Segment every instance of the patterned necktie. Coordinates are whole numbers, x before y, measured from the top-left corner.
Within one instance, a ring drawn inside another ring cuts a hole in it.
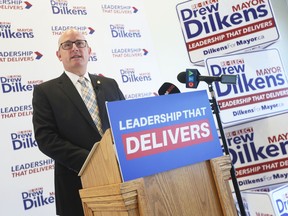
[[[99,115],[99,110],[97,104],[96,98],[94,94],[93,89],[88,85],[88,81],[86,78],[82,77],[81,76],[78,80],[78,81],[81,85],[81,91],[82,97],[91,116],[101,136],[103,135],[103,132],[101,122]]]

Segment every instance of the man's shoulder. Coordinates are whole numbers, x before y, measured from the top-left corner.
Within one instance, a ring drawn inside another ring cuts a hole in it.
[[[46,87],[52,86],[57,84],[63,80],[63,73],[61,76],[54,78],[52,78],[48,80],[43,82],[44,83],[38,84],[42,87],[44,87],[48,86]]]
[[[103,82],[114,82],[116,81],[112,78],[103,76],[104,75],[90,74],[90,78],[97,80],[99,80]]]

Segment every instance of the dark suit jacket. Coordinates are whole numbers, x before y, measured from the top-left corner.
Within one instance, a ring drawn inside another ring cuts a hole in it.
[[[60,77],[43,83],[34,88],[32,104],[33,104],[33,121],[35,137],[39,148],[44,154],[55,160],[55,184],[56,206],[57,214],[64,216],[79,216],[83,215],[81,200],[78,191],[82,187],[78,174],[93,144],[101,139],[97,129],[83,101],[77,90],[67,75],[64,72]],[[104,131],[109,128],[108,116],[105,105],[105,101],[112,101],[125,99],[115,80],[95,75],[90,75],[91,81],[96,93],[103,130]]]

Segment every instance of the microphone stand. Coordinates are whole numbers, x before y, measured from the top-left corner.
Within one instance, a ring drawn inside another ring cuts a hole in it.
[[[208,85],[212,103],[212,108],[214,111],[214,113],[216,116],[217,121],[219,130],[220,132],[223,145],[224,149],[226,155],[229,155],[229,151],[225,137],[224,131],[223,128],[221,121],[219,109],[217,102],[215,98],[214,89],[213,91],[212,82],[214,81],[205,81]],[[230,171],[231,177],[233,184],[235,193],[238,203],[241,216],[246,216],[246,214],[241,194],[237,180],[233,163],[231,163],[231,167]]]

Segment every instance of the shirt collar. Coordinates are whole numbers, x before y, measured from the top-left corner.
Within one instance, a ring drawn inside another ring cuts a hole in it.
[[[68,71],[64,71],[68,77],[69,77],[73,84],[76,84],[78,82],[79,76],[73,73]],[[90,81],[88,82],[91,82],[90,77],[88,72],[87,72],[82,76],[84,77],[88,80]]]

